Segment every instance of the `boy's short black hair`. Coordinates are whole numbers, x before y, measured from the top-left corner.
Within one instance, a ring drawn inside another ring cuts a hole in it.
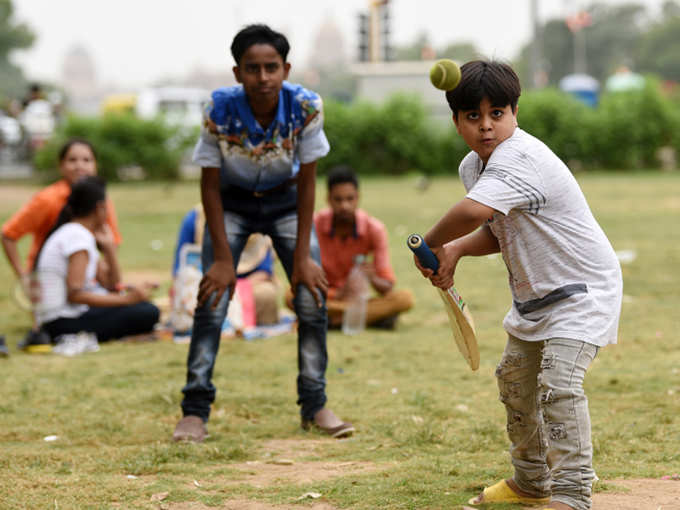
[[[493,106],[504,107],[510,104],[514,113],[521,93],[521,88],[519,80],[513,69],[507,64],[496,61],[475,60],[464,64],[461,68],[461,80],[456,88],[446,93],[446,97],[453,114],[457,117],[458,111],[473,110],[478,108],[483,98],[487,97]]]
[[[287,38],[281,33],[275,31],[265,24],[252,24],[245,27],[238,32],[234,38],[231,45],[231,52],[236,63],[238,66],[244,53],[252,46],[256,44],[267,44],[273,46],[285,62],[290,48]]]
[[[336,184],[350,183],[354,185],[358,190],[359,186],[358,178],[353,168],[347,165],[339,165],[330,169],[327,178],[327,188],[329,193]]]

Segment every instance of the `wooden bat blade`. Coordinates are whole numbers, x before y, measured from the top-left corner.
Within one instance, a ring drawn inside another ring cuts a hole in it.
[[[452,285],[448,290],[437,289],[445,306],[454,338],[459,350],[473,370],[478,370],[480,359],[472,317],[463,300]],[[423,266],[432,270],[436,273],[439,267],[439,262],[435,254],[430,249],[421,235],[413,233],[407,239],[407,245],[416,256]]]
[[[459,350],[473,371],[479,368],[480,359],[474,327],[474,323],[467,307],[456,291],[453,286],[446,291],[441,289],[437,289],[446,309],[453,337]]]

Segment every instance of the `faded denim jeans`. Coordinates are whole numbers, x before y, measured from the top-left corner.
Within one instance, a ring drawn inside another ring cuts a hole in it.
[[[505,351],[496,371],[501,402],[505,405],[507,413],[507,431],[511,443],[510,452],[514,470],[513,479],[522,490],[536,497],[552,496],[552,500],[566,504],[577,510],[590,510],[592,485],[596,477],[592,464],[591,426],[587,400],[583,388],[584,375],[598,352],[597,346],[576,340],[556,338],[537,342],[528,342],[509,336]]]
[[[295,245],[297,237],[296,188],[293,186],[281,192],[261,197],[245,196],[240,192],[223,193],[224,217],[225,228],[235,267],[250,234],[256,232],[271,236],[275,250],[284,268],[289,280],[292,275]],[[298,320],[298,369],[297,384],[298,400],[303,418],[310,419],[326,404],[325,373],[327,366],[326,334],[327,330],[327,312],[324,298],[322,307],[318,307],[312,293],[301,284],[296,291],[294,305]],[[211,310],[214,295],[209,298],[204,305],[196,308],[187,365],[187,382],[183,389],[184,397],[182,404],[183,415],[197,415],[207,422],[216,393],[212,380],[213,370],[220,342],[221,327],[227,312],[229,299],[226,291],[215,310]],[[206,270],[213,264],[213,245],[206,225],[202,250],[202,267]],[[315,232],[312,227],[310,253],[312,258],[320,265],[320,249]]]

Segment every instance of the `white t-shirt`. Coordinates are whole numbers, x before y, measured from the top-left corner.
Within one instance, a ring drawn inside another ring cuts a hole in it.
[[[512,136],[497,146],[491,155],[485,168],[476,152],[469,153],[460,164],[459,172],[469,198],[497,210],[487,223],[499,243],[508,272],[513,304],[502,323],[507,332],[522,340],[537,341],[552,338],[570,338],[601,346],[616,342],[622,298],[622,276],[620,266],[611,244],[595,219],[578,184],[567,167],[544,143],[517,127]]]
[[[96,246],[96,241],[93,235],[89,230],[79,223],[72,222],[65,224],[55,231],[46,241],[40,254],[37,266],[37,271],[41,284],[41,300],[36,309],[36,318],[39,324],[49,322],[58,318],[77,318],[90,308],[84,304],[68,303],[66,279],[68,270],[69,256],[84,249],[88,254],[88,260],[85,276],[85,289],[93,289],[96,285],[96,273],[99,256]]]

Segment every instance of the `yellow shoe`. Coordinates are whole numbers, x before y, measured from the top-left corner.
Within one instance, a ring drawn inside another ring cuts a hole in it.
[[[49,354],[52,350],[51,339],[47,333],[41,330],[30,330],[22,341],[19,343],[18,348],[29,354]]]
[[[515,492],[510,488],[505,480],[501,481],[491,486],[484,489],[481,495],[469,500],[467,504],[475,505],[479,505],[491,503],[515,503],[529,505],[534,505],[548,503],[551,497],[538,498],[521,496]]]

